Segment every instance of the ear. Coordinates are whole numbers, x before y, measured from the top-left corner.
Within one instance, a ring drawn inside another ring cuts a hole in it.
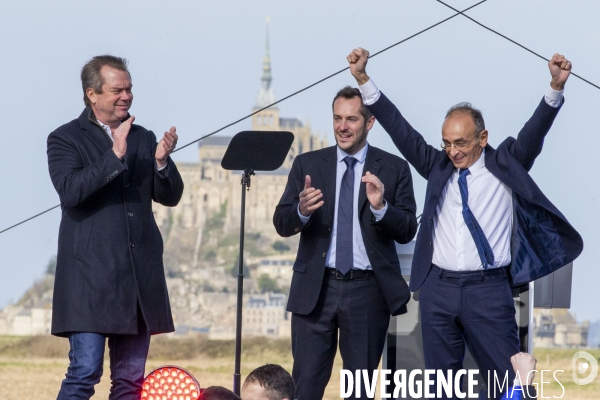
[[[86,95],[89,100],[91,104],[95,104],[97,100],[96,99],[96,93],[94,89],[92,88],[87,88],[86,91]]]
[[[488,138],[488,132],[487,130],[483,130],[480,134],[480,146],[483,148],[487,146]]]
[[[373,126],[375,122],[375,118],[376,117],[372,116],[366,121],[366,130],[369,131],[370,131]]]

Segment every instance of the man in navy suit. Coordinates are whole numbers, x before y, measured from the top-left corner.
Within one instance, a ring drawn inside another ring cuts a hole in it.
[[[49,135],[47,143],[48,164],[51,180],[61,200],[62,217],[59,231],[57,263],[53,297],[52,335],[70,338],[70,364],[57,399],[89,399],[102,375],[106,338],[110,351],[111,399],[139,399],[151,334],[174,331],[162,260],[163,242],[152,212],[152,200],[167,206],[175,206],[183,194],[183,184],[180,174],[170,156],[177,142],[175,127],[171,128],[157,144],[155,134],[132,122],[136,119],[128,113],[133,99],[131,78],[124,58],[106,55],[95,57],[83,66],[81,76],[84,102],[86,107],[78,118],[58,128]]]
[[[410,293],[402,276],[394,242],[407,243],[416,233],[416,209],[408,163],[400,158],[369,145],[366,137],[375,119],[363,104],[359,90],[347,87],[337,93],[332,104],[336,146],[301,154],[295,158],[285,190],[274,214],[274,224],[278,233],[285,237],[300,233],[300,241],[286,310],[292,312],[292,347],[294,362],[292,375],[296,384],[296,398],[300,400],[321,399],[331,375],[338,340],[344,368],[354,371],[358,369],[376,370],[381,356],[390,316],[405,313]],[[354,392],[355,398],[366,398],[364,387],[360,395]]]
[[[539,189],[528,173],[542,149],[544,138],[563,103],[563,90],[571,69],[571,63],[561,55],[555,54],[548,64],[552,78],[549,89],[530,119],[515,138],[509,137],[495,149],[488,144],[488,135],[481,112],[467,103],[456,104],[448,112],[442,127],[442,150],[429,146],[418,132],[411,127],[398,110],[376,86],[366,73],[368,52],[358,47],[347,56],[351,72],[357,81],[365,104],[388,133],[403,155],[428,182],[424,208],[414,254],[410,283],[411,292],[420,290],[420,304],[424,353],[426,368],[455,372],[462,368],[466,343],[479,366],[481,376],[486,380],[488,375],[496,373],[502,381],[508,370],[509,386],[514,378],[510,357],[520,351],[511,287],[520,286],[550,273],[574,260],[582,252],[583,245],[581,237]]]

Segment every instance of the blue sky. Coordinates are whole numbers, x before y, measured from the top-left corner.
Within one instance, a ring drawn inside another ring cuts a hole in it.
[[[59,1],[50,2],[3,1],[0,7],[0,94],[3,154],[2,195],[0,199],[0,230],[58,203],[58,198],[48,177],[45,139],[53,129],[77,117],[83,108],[79,71],[84,62],[96,54],[109,53],[129,58],[135,97],[131,111],[138,123],[159,133],[175,124],[182,145],[249,113],[258,93],[265,42],[265,16],[270,15],[270,41],[274,90],[278,99],[346,66],[345,55],[359,45],[373,53],[451,15],[452,11],[434,0],[374,1],[217,1]],[[517,133],[533,111],[551,80],[545,62],[461,17],[456,18],[369,61],[369,74],[427,140],[437,145],[445,110],[459,101],[469,101],[483,110],[492,146]],[[572,309],[579,319],[600,320],[597,298],[600,270],[596,265],[600,256],[598,167],[595,162],[600,125],[600,90],[571,77],[565,92],[566,102],[531,173],[537,183],[584,237],[585,251],[575,262]],[[600,27],[597,22],[600,6],[596,1],[520,0],[487,0],[468,14],[548,58],[559,51],[573,61],[573,71],[600,85]],[[43,273],[48,259],[55,254],[60,211],[56,210],[0,235],[0,308],[15,300]],[[325,133],[333,144],[330,105],[336,90],[355,81],[345,72],[279,105],[281,115],[309,120],[314,130]],[[377,124],[368,136],[371,144],[398,154],[386,133]],[[197,146],[192,146],[174,155],[176,161],[197,161]],[[424,200],[425,181],[415,174],[414,183],[419,210]],[[251,127],[248,120],[222,132],[227,136]],[[449,0],[449,5],[464,10],[477,1]]]

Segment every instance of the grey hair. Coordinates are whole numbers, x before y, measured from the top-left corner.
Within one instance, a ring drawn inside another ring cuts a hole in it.
[[[461,102],[453,106],[447,111],[445,119],[452,115],[456,113],[464,113],[470,115],[476,127],[478,133],[485,130],[485,124],[482,113],[479,109],[474,108],[471,103],[467,102]]]
[[[102,66],[108,66],[118,70],[124,71],[128,73],[130,78],[132,78],[128,70],[127,65],[128,62],[125,58],[117,57],[110,55],[101,55],[94,57],[84,65],[81,71],[81,77],[83,93],[83,99],[86,106],[90,106],[90,103],[86,93],[88,88],[92,88],[97,93],[102,93],[103,78],[101,72]]]

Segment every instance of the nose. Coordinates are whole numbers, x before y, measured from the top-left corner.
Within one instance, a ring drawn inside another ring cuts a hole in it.
[[[133,96],[132,92],[123,90],[121,93],[121,97],[120,95],[121,100],[126,101],[131,101],[133,97]]]
[[[447,144],[447,150],[450,157],[453,157],[457,155],[459,151],[457,147],[453,144],[449,144],[448,146]]]

